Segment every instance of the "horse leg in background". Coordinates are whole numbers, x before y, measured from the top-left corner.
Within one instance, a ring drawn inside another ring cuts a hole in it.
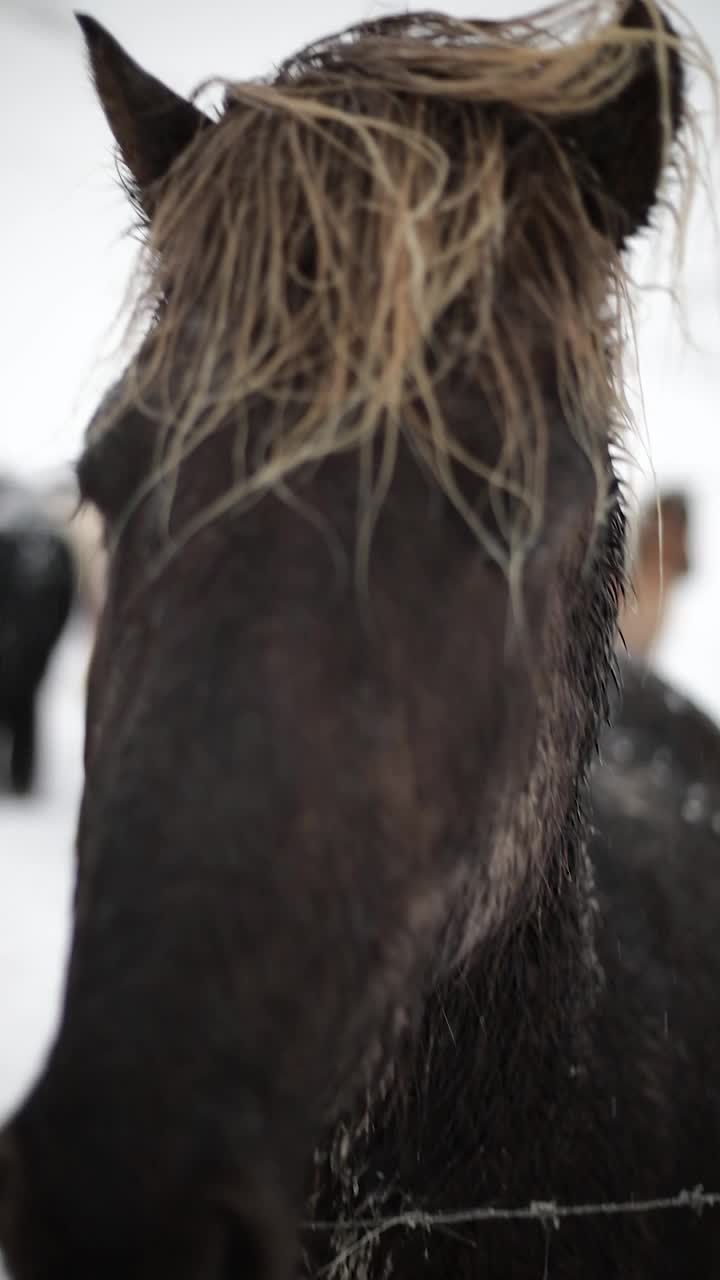
[[[27,794],[31,789],[35,773],[35,699],[33,694],[29,694],[18,701],[12,717],[11,728],[12,738],[11,761],[11,785],[16,794]]]

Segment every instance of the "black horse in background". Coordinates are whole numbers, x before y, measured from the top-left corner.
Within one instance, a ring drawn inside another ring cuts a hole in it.
[[[63,533],[45,514],[41,500],[13,476],[0,475],[0,735],[9,751],[9,782],[15,793],[22,794],[32,789],[35,773],[36,749],[36,697],[51,657],[68,619],[73,604],[75,575],[72,554]]]

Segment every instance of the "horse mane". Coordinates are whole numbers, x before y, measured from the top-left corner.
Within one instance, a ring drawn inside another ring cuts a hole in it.
[[[199,133],[154,194],[137,315],[154,318],[112,414],[139,403],[168,427],[163,466],[170,471],[211,433],[231,421],[236,425],[235,474],[208,518],[273,490],[282,494],[298,470],[350,449],[359,453],[361,523],[366,541],[390,482],[401,439],[413,450],[496,559],[504,554],[479,517],[458,477],[469,470],[510,500],[513,546],[537,529],[543,511],[549,392],[596,469],[599,512],[606,498],[604,457],[608,438],[627,419],[619,370],[626,333],[627,269],[607,228],[618,213],[598,190],[590,211],[575,161],[553,126],[567,116],[591,112],[626,88],[650,43],[657,63],[665,143],[672,139],[669,56],[681,41],[664,27],[653,0],[643,0],[651,30],[629,29],[612,20],[599,28],[597,3],[564,3],[512,24],[458,20],[435,13],[389,17],[355,26],[305,49],[281,65],[271,80],[224,84],[225,108],[217,123]],[[487,458],[470,430],[453,430],[452,387],[471,387],[479,408],[500,426],[498,455]],[[688,148],[672,153],[684,160],[681,194],[688,195],[693,168]]]

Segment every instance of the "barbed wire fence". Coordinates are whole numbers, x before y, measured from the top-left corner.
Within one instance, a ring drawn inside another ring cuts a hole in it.
[[[694,1188],[681,1191],[672,1197],[581,1203],[565,1203],[554,1201],[531,1201],[528,1205],[511,1208],[485,1206],[463,1210],[432,1212],[409,1210],[394,1215],[332,1220],[310,1220],[303,1224],[305,1230],[323,1232],[349,1231],[361,1229],[385,1231],[400,1227],[429,1230],[435,1227],[450,1227],[497,1221],[543,1221],[558,1228],[564,1219],[587,1217],[653,1213],[675,1210],[689,1210],[700,1214],[706,1209],[720,1209],[720,1191],[706,1192],[701,1184]]]
[[[333,1220],[309,1220],[302,1225],[309,1232],[361,1235],[337,1255],[326,1271],[335,1275],[353,1255],[393,1229],[433,1231],[496,1222],[536,1222],[547,1230],[560,1228],[564,1220],[594,1217],[609,1217],[687,1211],[700,1215],[706,1210],[720,1210],[720,1191],[706,1191],[700,1183],[691,1189],[683,1189],[674,1196],[627,1200],[580,1203],[565,1203],[552,1200],[534,1200],[523,1206],[507,1207],[480,1206],[475,1208],[433,1212],[412,1209],[387,1216],[372,1216]]]

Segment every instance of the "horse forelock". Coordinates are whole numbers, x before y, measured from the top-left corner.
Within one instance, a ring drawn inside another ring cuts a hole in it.
[[[360,537],[366,543],[391,482],[398,450],[406,441],[496,560],[505,554],[467,498],[460,476],[470,474],[513,500],[510,544],[522,547],[541,525],[546,491],[549,418],[559,410],[596,472],[598,515],[605,514],[607,441],[628,421],[619,367],[626,338],[627,272],[620,252],[602,226],[613,219],[612,199],[591,218],[574,165],[551,127],[568,112],[593,112],[630,80],[641,48],[637,31],[612,24],[597,32],[597,7],[564,4],[522,23],[488,24],[423,13],[366,23],[298,53],[270,81],[226,85],[226,109],[216,125],[197,136],[161,185],[147,237],[138,312],[155,317],[141,354],[102,417],[109,423],[131,407],[149,404],[163,427],[164,446],[156,477],[171,477],[195,446],[231,421],[241,437],[255,405],[262,405],[262,439],[236,450],[227,489],[204,515],[208,521],[270,490],[280,491],[298,470],[345,451],[358,452],[361,482]],[[500,448],[492,457],[471,430],[457,430],[452,389],[459,383],[474,389],[483,414],[499,427]],[[669,52],[678,39],[661,26],[653,0],[645,0],[660,80],[667,83]]]

